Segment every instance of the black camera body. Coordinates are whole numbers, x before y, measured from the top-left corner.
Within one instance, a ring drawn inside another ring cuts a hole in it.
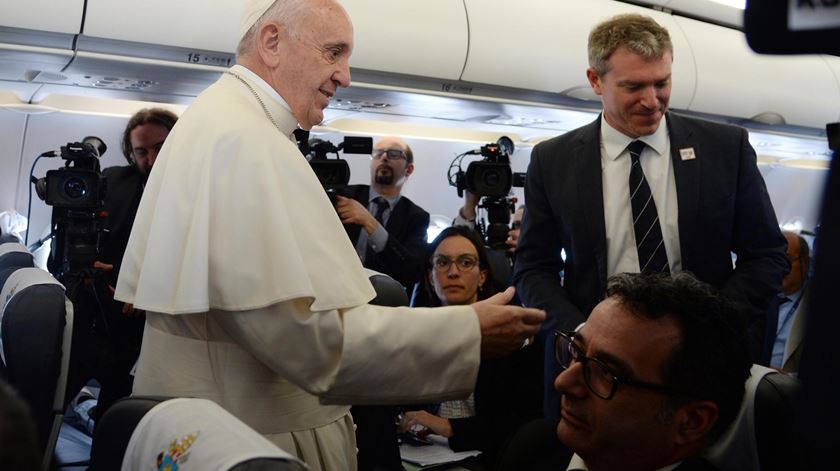
[[[465,181],[466,189],[472,193],[479,196],[494,197],[505,197],[510,191],[512,186],[513,176],[509,163],[480,161],[478,162],[473,162],[468,166],[465,177]]]
[[[48,205],[58,208],[95,210],[102,207],[104,203],[105,181],[101,174],[99,162],[99,151],[92,142],[82,142],[69,143],[61,148],[61,156],[66,162],[65,167],[47,172],[44,181],[43,198]]]
[[[508,195],[512,187],[513,177],[509,158],[514,148],[513,143],[508,137],[504,136],[495,143],[491,143],[483,146],[477,151],[471,151],[470,154],[479,154],[484,158],[479,161],[472,162],[468,165],[466,173],[459,172],[457,188],[459,196],[462,196],[463,190],[467,190],[471,193],[481,197],[504,197]]]
[[[307,140],[303,135],[298,144],[300,150],[307,158],[311,167],[330,198],[331,202],[335,205],[335,196],[341,193],[348,184],[350,179],[350,169],[348,163],[339,157],[338,152],[342,151],[346,154],[372,154],[373,142],[372,137],[359,137],[345,136],[343,142],[338,145],[318,139]],[[329,159],[328,154],[336,154],[334,159]]]
[[[515,208],[515,199],[509,195],[513,186],[524,186],[524,174],[511,172],[510,157],[514,150],[514,144],[510,138],[503,136],[497,142],[484,145],[480,149],[466,152],[457,157],[450,167],[450,183],[457,188],[458,196],[462,198],[464,189],[481,198],[477,208],[485,210],[487,221],[479,219],[476,226],[486,245],[492,249],[505,250],[511,216]],[[465,155],[482,155],[482,160],[472,162],[468,165],[466,173],[460,170],[460,161]],[[458,171],[454,175],[454,182],[452,172],[456,167]]]
[[[48,171],[45,177],[35,181],[36,190],[40,198],[53,208],[51,225],[54,244],[48,267],[53,275],[64,283],[76,281],[84,276],[89,276],[93,270],[93,264],[98,258],[101,234],[104,224],[102,212],[106,189],[106,182],[101,172],[99,159],[108,147],[98,138],[94,137],[87,137],[81,142],[73,142],[61,147],[60,155],[65,161],[65,166],[58,169]],[[56,155],[52,152],[43,155]]]

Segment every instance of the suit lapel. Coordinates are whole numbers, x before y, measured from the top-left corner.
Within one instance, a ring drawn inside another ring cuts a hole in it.
[[[595,254],[600,281],[602,285],[597,292],[603,292],[606,284],[606,260],[607,256],[604,211],[600,143],[600,115],[597,120],[588,126],[577,145],[572,151],[573,174],[578,176],[576,183],[581,213],[585,221],[585,240],[590,240]]]
[[[704,158],[702,146],[696,141],[692,131],[681,117],[676,116],[669,112],[666,116],[671,148],[671,156],[677,193],[678,211],[678,223],[683,261],[683,269],[690,269],[690,260],[687,264],[686,256],[689,252],[686,248],[685,243],[686,239],[701,232],[695,225],[700,195],[702,158]],[[684,158],[683,152],[687,153]]]
[[[395,206],[392,208],[385,227],[389,234],[392,234],[396,237],[402,237],[402,229],[404,229],[405,225],[403,220],[405,215],[405,204],[404,197],[401,197]]]

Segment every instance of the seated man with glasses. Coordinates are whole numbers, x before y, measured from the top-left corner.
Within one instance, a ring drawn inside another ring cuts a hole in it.
[[[345,196],[338,196],[336,208],[343,224],[364,266],[390,276],[409,288],[421,279],[423,272],[423,258],[427,249],[427,231],[430,218],[429,214],[406,197],[401,195],[402,187],[414,170],[412,149],[401,139],[396,137],[385,137],[376,143],[371,158],[371,185],[348,185]]]
[[[733,307],[712,288],[686,273],[671,276],[658,274],[621,274],[609,278],[606,299],[597,305],[586,322],[573,332],[555,332],[555,356],[563,371],[555,380],[555,388],[561,395],[561,419],[557,428],[558,439],[576,453],[568,469],[609,470],[705,470],[716,469],[699,455],[731,424],[738,413],[751,364],[743,325]]]

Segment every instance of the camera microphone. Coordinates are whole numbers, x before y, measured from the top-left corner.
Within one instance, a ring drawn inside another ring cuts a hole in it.
[[[82,139],[82,143],[92,146],[97,152],[97,157],[101,157],[106,152],[107,148],[106,144],[99,138],[95,136],[88,136]]]

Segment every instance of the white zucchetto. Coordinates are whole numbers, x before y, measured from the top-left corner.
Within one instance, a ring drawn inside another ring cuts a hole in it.
[[[269,8],[273,5],[275,0],[245,0],[245,2],[241,19],[238,39],[241,40],[249,30]]]

